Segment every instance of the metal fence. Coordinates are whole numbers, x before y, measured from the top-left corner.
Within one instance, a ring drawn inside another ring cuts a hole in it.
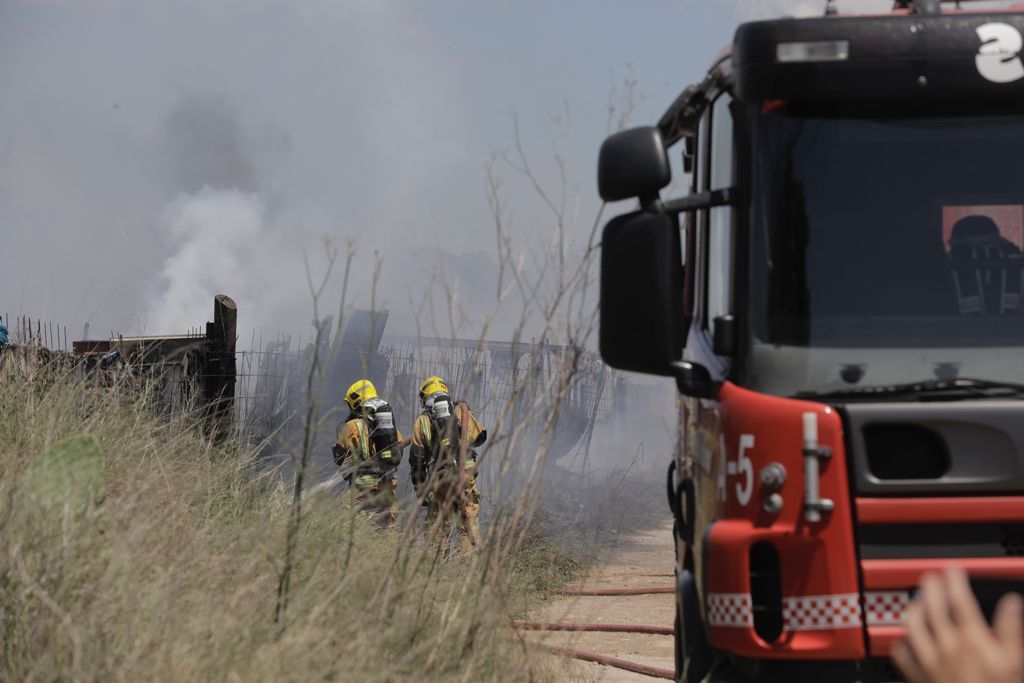
[[[45,321],[27,316],[16,316],[12,319],[9,314],[5,313],[0,320],[8,329],[8,340],[10,344],[21,346],[33,346],[39,348],[45,348],[53,352],[62,351],[66,352],[70,350],[67,327],[57,324],[52,321]]]
[[[103,386],[148,387],[162,397],[162,413],[195,410],[197,405],[225,405],[231,414],[218,417],[223,426],[250,443],[264,442],[278,449],[293,448],[310,396],[319,397],[315,413],[331,432],[344,417],[343,390],[354,380],[368,376],[395,409],[403,429],[410,429],[420,407],[417,390],[424,379],[435,374],[445,379],[455,398],[467,401],[480,420],[492,430],[500,424],[509,429],[530,421],[540,427],[554,406],[558,406],[558,430],[552,449],[557,452],[585,451],[594,426],[615,411],[621,392],[614,388],[624,381],[601,361],[596,354],[571,347],[543,344],[394,336],[344,336],[333,359],[327,333],[317,355],[313,344],[281,335],[266,344],[253,333],[250,349],[234,353],[232,362],[224,362],[224,353],[210,343],[209,330],[194,330],[174,337],[113,337],[104,341],[67,341],[66,328],[25,317],[11,322],[5,317],[9,330],[8,361],[16,359],[24,367],[43,366],[57,356],[66,358],[85,376]],[[316,354],[321,367],[310,384],[310,368]],[[207,384],[225,385],[229,394],[219,394]],[[233,403],[216,398],[234,395]]]
[[[607,390],[615,378],[596,354],[562,346],[450,339],[432,339],[389,336],[370,354],[342,348],[330,366],[315,374],[325,383],[312,382],[313,397],[322,397],[315,414],[320,418],[336,410],[337,422],[344,418],[343,389],[360,377],[369,377],[395,410],[401,422],[409,428],[420,410],[418,389],[424,378],[434,375],[443,377],[456,398],[467,401],[484,425],[517,424],[529,419],[541,422],[562,391],[556,450],[568,451],[587,439],[591,428],[614,410],[615,393]],[[286,440],[301,428],[303,411],[309,404],[309,369],[313,360],[313,345],[293,350],[289,338],[281,337],[258,351],[238,352],[235,410],[240,432],[250,440],[273,439],[276,434]],[[319,360],[322,365],[331,353],[325,346]]]

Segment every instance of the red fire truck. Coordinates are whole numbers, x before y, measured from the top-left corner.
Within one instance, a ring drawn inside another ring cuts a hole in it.
[[[604,201],[637,200],[637,209],[610,221],[603,232],[600,346],[605,360],[616,368],[674,377],[682,398],[680,447],[668,474],[677,538],[677,678],[684,681],[882,681],[900,680],[887,657],[902,633],[901,615],[923,573],[954,563],[967,569],[983,609],[1024,578],[1024,37],[1024,6],[902,0],[890,14],[783,19],[744,24],[702,81],[684,90],[656,125],[620,132],[606,139],[599,158],[599,190]],[[692,179],[687,196],[661,197],[671,180],[673,157]]]

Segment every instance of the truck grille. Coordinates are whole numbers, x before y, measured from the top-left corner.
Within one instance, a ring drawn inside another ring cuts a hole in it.
[[[868,497],[971,496],[1001,494],[1017,496],[1024,488],[1024,401],[992,401],[966,402],[849,404],[842,407],[847,438],[851,480],[855,494]]]
[[[870,669],[872,673],[872,679],[873,683],[902,683],[907,681],[889,658],[875,658],[870,661]]]
[[[971,523],[967,524],[920,524],[864,525],[859,528],[858,535],[861,559],[976,558],[1024,557],[1024,523]]]

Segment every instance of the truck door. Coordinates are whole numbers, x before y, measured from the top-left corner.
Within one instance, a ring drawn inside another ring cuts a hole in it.
[[[714,320],[733,314],[733,241],[735,209],[730,205],[696,211],[693,222],[694,257],[689,266],[694,269],[695,301],[694,319],[687,341],[685,357],[708,368],[714,380],[722,382],[728,375],[731,359],[715,353]],[[692,562],[695,568],[703,568],[701,540],[708,524],[716,517],[719,503],[717,466],[724,456],[718,401],[685,397],[684,404],[685,443],[689,452],[685,470],[694,480],[695,520],[690,520],[693,530]],[[695,168],[695,192],[701,192],[733,187],[733,117],[730,107],[733,97],[723,92],[711,104],[700,123],[697,144],[698,153]],[[695,571],[698,590],[702,595],[704,579],[701,571]]]

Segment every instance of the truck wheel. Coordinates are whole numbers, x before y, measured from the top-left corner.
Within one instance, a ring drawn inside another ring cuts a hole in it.
[[[682,683],[698,683],[703,680],[711,670],[714,660],[714,651],[708,640],[699,608],[699,597],[692,573],[688,570],[682,572],[677,581],[675,632],[675,659],[676,679]]]

